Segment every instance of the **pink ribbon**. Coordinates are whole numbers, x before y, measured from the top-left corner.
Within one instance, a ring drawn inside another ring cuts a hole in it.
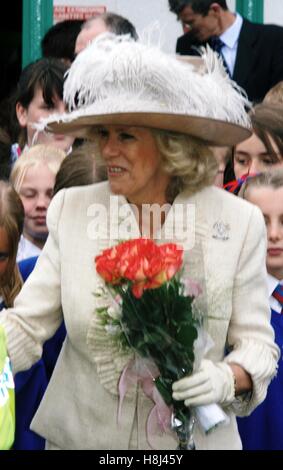
[[[152,436],[161,430],[164,434],[170,430],[172,409],[168,406],[166,404],[154,383],[154,379],[160,375],[158,368],[150,361],[138,358],[130,360],[123,370],[120,378],[118,387],[119,393],[118,424],[121,420],[122,404],[127,391],[132,387],[140,384],[145,395],[153,401],[154,405],[148,416],[146,428],[148,444],[153,448],[154,448],[151,441]]]

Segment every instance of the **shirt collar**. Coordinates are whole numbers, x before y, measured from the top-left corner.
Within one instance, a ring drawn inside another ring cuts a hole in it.
[[[232,25],[220,36],[220,38],[226,46],[227,46],[232,49],[236,44],[238,41],[243,22],[243,18],[237,13],[236,14],[236,19]]]
[[[283,283],[282,281],[278,281],[278,279],[274,277],[268,273],[267,272],[267,276],[268,292],[269,296],[272,296],[272,294],[274,290],[280,282],[281,286]]]

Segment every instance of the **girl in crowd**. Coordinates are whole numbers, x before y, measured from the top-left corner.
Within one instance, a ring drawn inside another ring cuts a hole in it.
[[[265,398],[267,387],[275,372],[279,354],[269,322],[269,312],[265,281],[265,229],[262,215],[258,209],[212,186],[217,170],[216,162],[208,145],[231,146],[251,135],[244,100],[237,92],[211,56],[207,62],[209,72],[201,76],[187,65],[155,48],[121,37],[107,34],[99,37],[80,53],[72,65],[65,86],[64,94],[73,112],[62,116],[62,121],[50,125],[51,129],[95,141],[94,146],[107,167],[108,181],[87,186],[62,190],[54,198],[48,211],[49,236],[35,268],[13,307],[1,315],[0,323],[4,326],[8,339],[8,346],[14,370],[29,367],[42,354],[42,343],[51,336],[64,318],[67,330],[67,335],[48,389],[32,425],[33,429],[48,440],[46,449],[149,449],[146,431],[146,421],[154,402],[136,385],[125,397],[119,426],[116,418],[119,404],[118,383],[123,370],[132,358],[132,352],[124,354],[103,325],[98,312],[101,304],[94,294],[103,283],[95,268],[94,258],[105,248],[117,244],[119,239],[140,237],[145,223],[149,223],[149,235],[161,242],[168,241],[168,230],[174,239],[170,217],[163,214],[158,229],[154,221],[144,220],[143,213],[144,204],[162,206],[169,203],[171,216],[177,206],[186,209],[189,204],[195,206],[195,245],[191,244],[191,232],[182,231],[183,237],[177,241],[185,247],[184,276],[192,274],[203,283],[203,313],[207,321],[207,330],[215,343],[193,375],[173,383],[173,398],[191,406],[219,403],[230,417],[230,424],[205,436],[196,425],[194,437],[197,449],[240,449],[241,443],[236,424],[235,413],[248,414]],[[172,434],[154,434],[156,449],[176,449],[176,440]],[[106,292],[103,305],[110,306],[113,300]],[[113,195],[118,206],[116,214],[112,209]],[[98,209],[103,209],[102,215],[93,221]],[[223,357],[227,345],[230,353]]]
[[[31,272],[48,236],[48,229],[46,223],[46,214],[53,195],[56,175],[59,169],[61,164],[65,158],[65,154],[63,150],[41,144],[43,145],[36,145],[24,152],[14,165],[10,179],[13,186],[18,193],[23,204],[25,213],[23,231],[18,248],[17,261],[22,263],[22,269],[27,275]],[[46,374],[49,382],[66,334],[64,323],[62,322],[55,335],[48,341],[44,345],[42,357],[45,365]]]
[[[279,167],[283,165],[283,120],[282,107],[268,104],[259,104],[252,109],[250,114],[253,130],[252,136],[235,146],[232,151],[232,158],[229,160],[224,173],[224,188],[237,195],[243,183],[247,177],[269,170],[274,167]]]
[[[243,186],[240,193],[242,197],[258,207],[264,215],[267,231],[267,250],[266,263],[268,274],[268,280],[269,300],[271,312],[271,323],[275,332],[275,339],[282,352],[283,346],[283,226],[283,168],[278,170],[261,174],[247,180]],[[247,418],[237,419],[244,450],[283,450],[283,403],[282,399],[283,391],[283,363],[280,359],[276,377],[269,387],[265,401]]]
[[[255,174],[269,170],[274,166],[279,167],[283,165],[283,116],[282,107],[273,105],[261,104],[254,107],[250,114],[253,130],[252,136],[244,141],[236,145],[234,149],[233,162],[235,176],[237,179],[247,174]]]
[[[46,132],[37,132],[34,125],[39,122],[41,118],[45,118],[51,114],[63,112],[65,108],[63,101],[63,91],[64,75],[68,68],[59,60],[48,58],[44,58],[28,65],[22,72],[14,95],[12,101],[12,112],[14,116],[13,120],[15,124],[20,126],[18,144],[12,148],[15,158],[27,146],[29,147],[35,143],[44,143],[69,152],[73,142],[73,138],[61,135],[54,136]]]
[[[23,228],[24,222],[24,209],[21,201],[18,195],[9,183],[0,180],[0,294],[2,299],[1,306],[1,310],[6,307],[12,307],[14,303],[15,298],[22,288],[23,281],[18,267],[16,263],[16,257],[18,245]],[[39,450],[44,448],[44,440],[29,429],[31,421],[37,409],[45,391],[47,385],[47,381],[44,363],[40,358],[29,370],[16,374],[15,379],[16,419],[16,428],[15,439],[13,447],[16,450]],[[0,318],[2,313],[0,310]]]
[[[48,234],[48,230],[46,224],[46,216],[47,210],[52,198],[56,174],[61,164],[65,157],[64,151],[47,145],[37,145],[24,152],[14,165],[10,178],[11,183],[20,196],[24,206],[25,214],[23,234],[20,241],[17,258],[17,261],[39,255],[45,243]]]

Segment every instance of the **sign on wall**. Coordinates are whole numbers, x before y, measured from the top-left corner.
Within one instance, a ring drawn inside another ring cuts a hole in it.
[[[100,14],[104,13],[106,10],[106,6],[81,6],[59,5],[54,5],[54,23],[57,23],[61,21],[68,20],[86,20]]]

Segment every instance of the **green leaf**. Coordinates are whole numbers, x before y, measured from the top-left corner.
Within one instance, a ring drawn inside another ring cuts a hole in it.
[[[193,348],[194,341],[196,340],[198,335],[197,330],[195,327],[189,324],[185,323],[186,324],[181,324],[178,332],[176,336],[176,340],[182,345],[186,348],[187,351],[191,351]]]
[[[172,380],[167,380],[160,376],[156,379],[155,380],[155,384],[164,401],[168,406],[172,404],[173,403],[172,392]]]

